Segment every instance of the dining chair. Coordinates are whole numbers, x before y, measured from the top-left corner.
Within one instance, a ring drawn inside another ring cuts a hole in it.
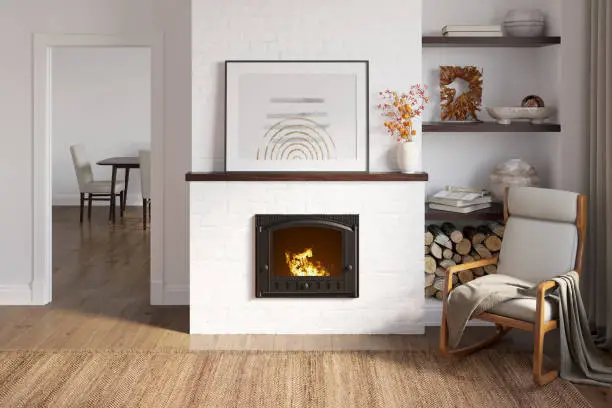
[[[87,158],[85,148],[81,143],[70,147],[73,162],[80,192],[80,222],[83,223],[84,213],[84,205],[86,198],[88,202],[88,219],[91,220],[92,201],[110,201],[110,207],[109,218],[110,220],[115,209],[116,198],[120,198],[120,213],[123,218],[124,210],[123,200],[124,192],[124,183],[119,181],[115,183],[115,193],[113,198],[111,195],[111,181],[103,181],[95,180],[92,171],[91,164]]]
[[[141,188],[143,212],[143,229],[147,230],[147,209],[148,211],[148,219],[150,222],[151,214],[151,150],[140,150],[139,153],[141,184]]]
[[[546,292],[556,287],[556,283],[550,279],[575,270],[580,276],[583,260],[587,217],[586,196],[571,192],[530,187],[514,187],[506,190],[504,205],[505,232],[499,257],[453,266],[447,269],[446,278],[443,294],[443,307],[440,336],[440,350],[443,355],[466,355],[495,343],[513,328],[534,333],[534,343],[532,375],[535,383],[543,386],[558,377],[556,369],[543,374],[543,350],[545,334],[557,328],[559,324],[558,309],[553,301],[546,297]],[[459,349],[450,349],[448,342],[447,311],[449,294],[453,291],[452,276],[458,272],[493,264],[498,264],[498,274],[512,276],[537,285],[537,293],[535,297],[508,300],[472,318],[495,323],[496,333],[492,337],[470,346]]]

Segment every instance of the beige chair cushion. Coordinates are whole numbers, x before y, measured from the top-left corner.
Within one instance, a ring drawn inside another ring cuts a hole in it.
[[[83,185],[81,188],[81,193],[107,194],[110,194],[111,190],[111,185],[112,185],[111,181],[93,181]],[[124,182],[117,181],[115,185],[115,193],[118,194],[124,189]]]
[[[518,216],[519,217],[561,222],[570,223],[575,223],[577,215],[577,200],[578,194],[571,192],[530,187],[514,187],[509,190],[508,205],[509,213],[510,217]]]
[[[141,191],[143,199],[151,199],[151,150],[139,150],[139,157],[141,180]]]
[[[89,183],[94,181],[93,174],[90,163],[87,157],[84,146],[81,144],[70,146],[70,150],[76,174],[80,192],[85,193],[89,191],[84,191],[85,186]]]
[[[508,202],[509,218],[506,227],[498,264],[498,273],[515,277],[534,284],[566,273],[574,269],[578,242],[578,236],[575,224],[577,216],[577,202],[578,194],[564,191],[525,187],[514,187],[509,190]],[[514,299],[504,302],[489,310],[490,313],[535,323],[536,315],[536,298],[528,299]],[[545,298],[544,319],[547,321],[558,318],[558,307],[554,301]]]
[[[576,225],[570,224],[516,217],[510,217],[506,226],[499,261],[498,273],[515,277],[535,284],[566,273],[574,269],[578,240]]]
[[[514,299],[504,302],[489,310],[490,313],[503,316],[530,322],[535,322],[536,316],[536,298],[530,299]],[[549,299],[545,299],[544,320],[547,321],[557,319],[558,315],[558,307],[555,302]]]

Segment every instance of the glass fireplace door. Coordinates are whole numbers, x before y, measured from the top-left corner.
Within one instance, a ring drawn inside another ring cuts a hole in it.
[[[255,218],[256,233],[255,238],[255,281],[256,297],[358,297],[358,272],[359,268],[358,245],[359,216],[355,214],[325,214],[321,215],[291,214],[257,214]]]

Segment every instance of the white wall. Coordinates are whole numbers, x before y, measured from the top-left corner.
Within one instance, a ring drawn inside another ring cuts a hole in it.
[[[38,33],[66,34],[71,33],[109,34],[128,33],[164,33],[165,57],[165,101],[164,190],[165,236],[157,238],[164,247],[165,274],[162,280],[153,283],[157,298],[166,303],[188,303],[186,188],[184,175],[191,167],[190,147],[191,41],[190,0],[3,0],[0,4],[0,25],[4,33],[0,38],[0,50],[3,56],[0,80],[0,148],[0,186],[10,187],[11,195],[19,199],[0,201],[0,257],[4,265],[0,269],[0,297],[4,303],[27,303],[32,276],[32,236],[33,146],[32,109],[33,103],[32,52],[33,34]]]
[[[84,144],[91,162],[95,180],[111,180],[111,168],[107,166],[96,166],[95,162],[109,157],[122,156],[138,156],[138,149],[151,149],[151,49],[139,47],[90,48],[76,47],[57,48],[52,50],[51,100],[52,120],[52,192],[54,205],[79,205],[79,190],[69,149],[71,145]],[[128,205],[142,205],[139,170],[131,170],[128,189]],[[117,176],[123,181],[123,170]]]
[[[590,14],[587,7],[588,1],[561,0],[561,15],[563,39],[561,48],[559,98],[561,110],[561,117],[562,131],[554,167],[554,176],[552,183],[553,187],[584,193],[588,192],[588,128],[589,122],[588,103],[590,84],[589,80],[590,42]]]
[[[380,117],[375,109],[378,91],[386,89],[405,89],[411,84],[421,81],[421,17],[421,0],[344,1],[314,0],[219,1],[215,0],[193,0],[193,141],[192,158],[194,171],[224,170],[224,61],[230,59],[320,59],[365,59],[370,61],[371,120],[370,145],[370,167],[372,171],[383,171],[395,168],[394,156],[390,154],[395,142],[385,134]]]
[[[366,1],[281,0],[220,2],[212,0],[193,0],[193,12],[190,0],[3,0],[0,4],[0,23],[4,35],[0,37],[0,52],[7,57],[2,60],[0,107],[0,186],[11,186],[11,195],[20,199],[0,201],[0,256],[3,262],[0,272],[0,297],[7,303],[23,303],[23,297],[13,293],[27,293],[32,279],[32,39],[33,33],[164,33],[165,55],[165,101],[164,190],[165,236],[163,240],[165,274],[162,281],[154,282],[154,292],[166,303],[188,303],[187,205],[184,172],[191,170],[223,170],[223,60],[234,58],[346,58],[371,60],[371,89],[400,88],[421,80],[421,2],[396,0]],[[559,135],[533,135],[533,161],[546,156],[557,164],[545,166],[551,185],[573,189],[584,186],[586,153],[582,135],[585,126],[584,93],[580,76],[586,72],[586,62],[580,57],[586,48],[584,1],[558,0],[561,8],[561,23],[553,25],[553,30],[561,30],[564,40],[561,50],[544,50],[544,58],[561,53],[561,63],[551,69],[555,72],[561,69],[559,104],[567,115],[561,115],[565,130]],[[499,161],[498,152],[515,148],[515,144],[526,145],[532,136],[503,134],[479,135],[441,134],[428,137],[424,150],[424,158],[434,186],[449,182],[471,184],[473,179],[483,181],[479,168],[488,173],[493,162]],[[427,32],[450,22],[481,22],[480,16],[503,17],[498,7],[509,2],[500,0],[480,1],[426,0],[423,21]],[[384,170],[393,166],[388,153],[392,144],[377,121],[377,112],[371,111],[372,170]],[[436,168],[449,151],[461,153],[452,156],[467,158],[458,166],[470,168],[464,179],[441,180],[439,174],[462,174],[455,165]],[[487,160],[469,164],[475,152]],[[534,1],[520,0],[511,4],[533,5]]]
[[[562,46],[529,49],[425,48],[423,54],[423,70],[426,81],[432,85],[432,103],[426,113],[425,120],[439,120],[439,91],[438,66],[443,65],[477,65],[484,69],[483,106],[519,106],[523,97],[529,94],[537,94],[543,97],[547,105],[557,107],[563,129],[562,133],[477,133],[473,134],[435,133],[424,135],[424,165],[430,176],[429,193],[449,184],[488,188],[488,176],[495,165],[510,158],[519,157],[534,165],[542,177],[543,186],[581,190],[584,178],[583,142],[586,138],[582,129],[584,117],[584,80],[586,60],[583,43],[586,30],[584,19],[585,3],[568,0],[518,0],[510,2],[503,0],[482,1],[478,0],[429,0],[424,2],[423,17],[423,35],[440,35],[440,29],[447,24],[501,24],[508,10],[514,8],[539,8],[546,14],[548,26],[547,35],[562,35]],[[492,120],[484,111],[480,119]]]

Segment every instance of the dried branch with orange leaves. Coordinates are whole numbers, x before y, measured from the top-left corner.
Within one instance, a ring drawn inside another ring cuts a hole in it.
[[[416,135],[416,131],[413,127],[413,120],[421,115],[424,109],[425,104],[429,102],[430,98],[426,95],[427,85],[416,84],[410,87],[408,93],[400,93],[388,90],[378,93],[385,102],[378,105],[378,109],[382,111],[381,115],[387,119],[384,124],[388,134],[396,138],[399,143],[411,142]]]

